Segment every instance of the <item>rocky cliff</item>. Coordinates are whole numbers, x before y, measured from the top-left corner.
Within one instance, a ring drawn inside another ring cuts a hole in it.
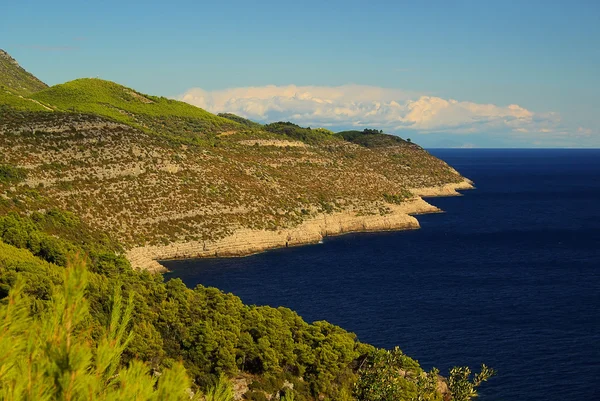
[[[221,239],[212,241],[175,242],[167,245],[135,247],[127,251],[127,257],[136,268],[156,272],[167,271],[159,260],[190,258],[244,256],[270,249],[303,245],[320,242],[324,237],[354,232],[364,232],[419,229],[419,222],[413,215],[442,212],[436,207],[431,205],[418,196],[397,205],[389,205],[390,213],[382,215],[378,214],[363,215],[349,211],[318,215],[291,229],[263,230],[240,229]],[[426,196],[459,196],[458,190],[473,189],[472,183],[466,180],[459,183],[419,189]]]

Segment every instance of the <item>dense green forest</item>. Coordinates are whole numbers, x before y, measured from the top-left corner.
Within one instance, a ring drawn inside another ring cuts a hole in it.
[[[87,228],[77,217],[67,212],[53,210],[24,217],[13,214],[0,217],[0,292],[3,324],[0,344],[7,349],[16,340],[24,343],[0,360],[0,394],[13,391],[25,394],[21,382],[13,378],[28,367],[15,363],[14,358],[26,355],[44,381],[33,380],[37,392],[50,385],[55,391],[64,391],[67,372],[77,372],[77,386],[92,386],[99,395],[97,399],[111,399],[123,391],[123,380],[141,375],[148,388],[159,394],[163,388],[191,388],[193,393],[211,392],[226,377],[245,380],[250,384],[244,396],[248,400],[265,400],[268,395],[279,394],[299,400],[322,398],[332,400],[440,400],[442,395],[437,371],[423,372],[418,363],[398,350],[391,351],[379,350],[358,341],[355,335],[324,321],[308,324],[290,309],[245,305],[234,295],[201,286],[189,290],[178,278],[164,283],[162,276],[132,270],[120,251],[119,245]],[[461,370],[462,379],[452,376],[448,382],[449,391],[474,382]],[[74,302],[73,322],[65,327],[66,302]],[[67,341],[65,336],[72,336],[77,349],[69,352],[57,341]],[[107,352],[107,340],[116,354],[101,363],[100,353]],[[46,382],[48,372],[52,372],[55,388]],[[161,399],[150,392],[138,399]],[[149,373],[162,372],[159,380]],[[44,348],[44,340],[56,350]],[[103,379],[104,387],[92,381]],[[80,287],[82,292],[68,295]],[[73,351],[79,356],[66,356]],[[44,330],[50,330],[56,338]]]

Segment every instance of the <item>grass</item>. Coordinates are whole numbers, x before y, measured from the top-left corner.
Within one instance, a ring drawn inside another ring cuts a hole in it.
[[[0,88],[0,113],[2,113],[2,108],[6,107],[10,107],[16,110],[31,111],[48,111],[43,106],[29,99],[18,96],[13,94],[5,89]]]
[[[171,135],[175,133],[182,137],[205,137],[225,131],[242,129],[241,124],[231,120],[217,116],[197,107],[178,101],[161,97],[145,95],[113,82],[91,78],[84,78],[57,85],[34,94],[31,98],[62,111],[82,113],[91,113],[107,117],[132,126],[164,135]]]

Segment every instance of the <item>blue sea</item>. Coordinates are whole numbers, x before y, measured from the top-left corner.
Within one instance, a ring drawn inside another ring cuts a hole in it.
[[[600,401],[600,198],[600,150],[464,150],[430,150],[475,182],[477,190],[465,191],[463,197],[429,198],[429,202],[443,209],[446,213],[418,216],[422,229],[412,231],[348,235],[324,239],[324,244],[276,250],[245,258],[172,261],[164,263],[174,271],[166,277],[180,277],[190,288],[199,283],[237,294],[245,303],[289,307],[309,321],[328,320],[358,334],[359,340],[383,347],[400,346],[403,351],[416,359],[426,368],[436,366],[446,373],[453,365],[468,365],[475,368],[484,363],[496,369],[499,374],[481,387],[481,401],[541,401]]]

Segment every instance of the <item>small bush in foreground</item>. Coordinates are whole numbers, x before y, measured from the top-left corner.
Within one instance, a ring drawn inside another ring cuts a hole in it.
[[[64,271],[63,286],[55,286],[52,298],[45,313],[35,317],[30,313],[31,299],[23,294],[22,283],[18,283],[10,292],[6,303],[0,307],[0,399],[15,400],[186,400],[191,398],[186,392],[190,383],[182,364],[177,363],[170,369],[165,369],[159,377],[150,374],[149,369],[143,362],[135,360],[125,367],[121,367],[121,354],[133,335],[127,329],[133,309],[131,300],[124,307],[120,293],[116,292],[112,300],[112,311],[109,323],[100,339],[92,346],[85,323],[90,317],[88,306],[84,294],[87,283],[87,270],[82,260],[74,260]]]

